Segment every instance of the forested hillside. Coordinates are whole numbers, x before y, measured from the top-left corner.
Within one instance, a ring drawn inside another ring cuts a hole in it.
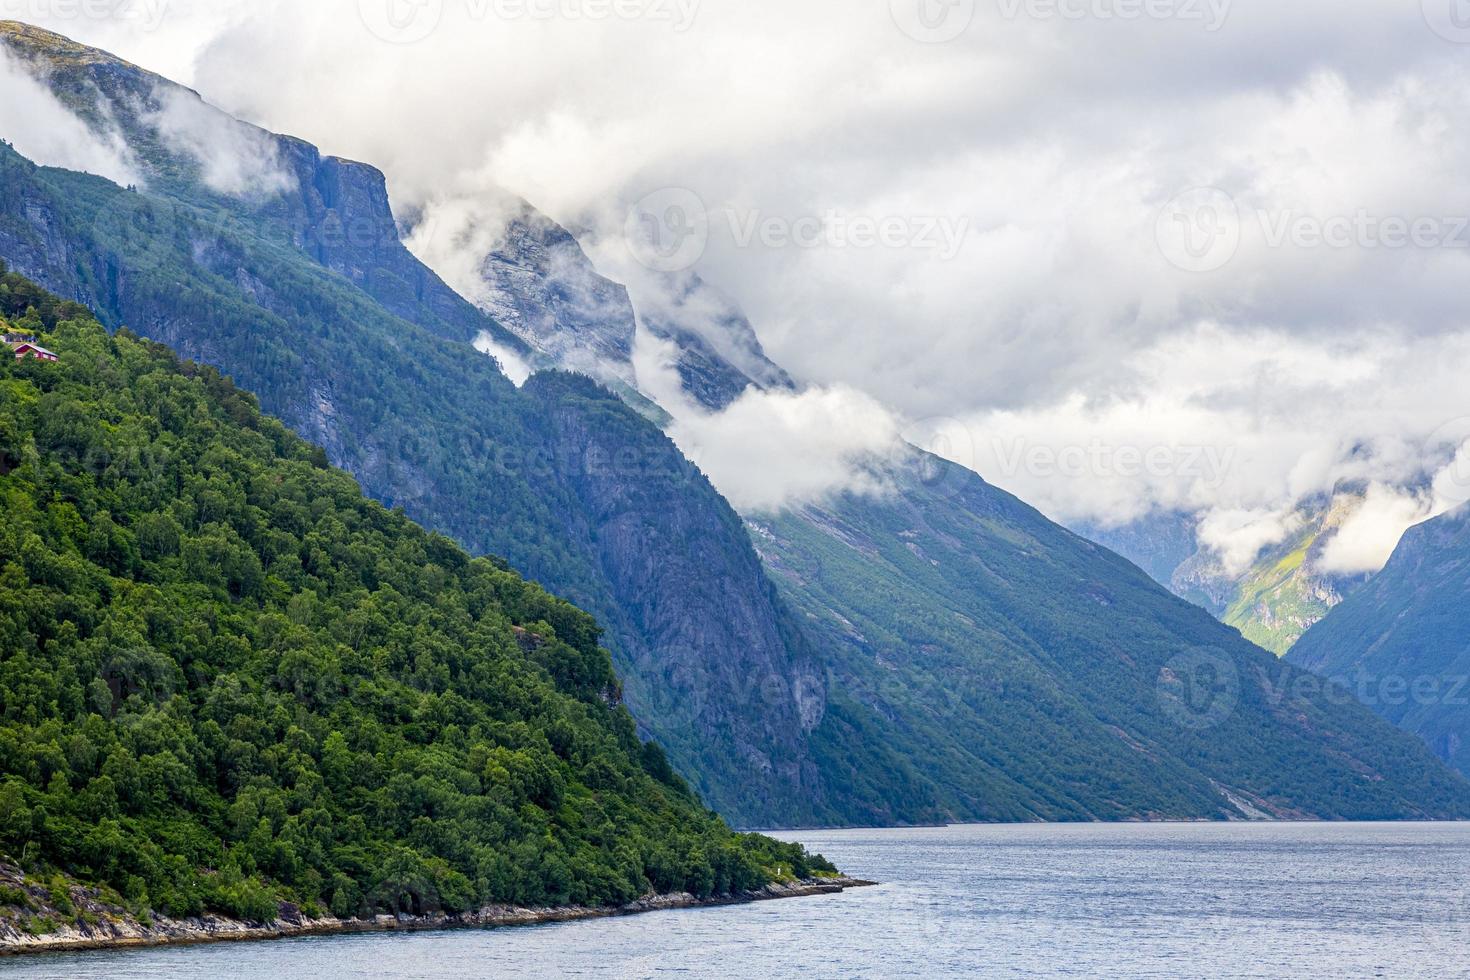
[[[488,559],[478,559],[363,496],[357,485],[219,374],[122,330],[113,338],[84,311],[9,273],[0,278],[0,314],[62,356],[58,363],[0,358],[0,807],[0,851],[41,878],[56,870],[114,890],[136,909],[179,915],[208,909],[254,919],[272,918],[279,900],[346,916],[378,911],[461,910],[494,901],[532,905],[621,903],[653,890],[722,893],[831,867],[791,845],[732,832],[688,791],[656,746],[639,743],[594,619]]]
[[[847,803],[832,799],[805,746],[808,729],[821,721],[824,689],[820,669],[796,635],[733,511],[657,427],[585,379],[552,373],[517,389],[471,342],[496,324],[454,293],[399,243],[382,174],[365,165],[324,157],[307,144],[245,126],[199,101],[196,95],[125,62],[23,25],[0,23],[0,41],[21,57],[37,59],[61,97],[120,126],[154,183],[131,191],[95,176],[38,166],[0,145],[0,257],[47,288],[91,306],[109,329],[124,326],[224,372],[359,481],[369,495],[459,542],[473,554],[503,556],[515,570],[598,617],[638,721],[711,805],[747,827],[849,820]],[[288,189],[272,195],[224,196],[195,178],[199,164],[150,128],[148,106],[182,98],[228,134],[272,151]],[[899,791],[875,774],[879,790],[890,797]],[[593,442],[567,439],[577,431],[593,432]]]

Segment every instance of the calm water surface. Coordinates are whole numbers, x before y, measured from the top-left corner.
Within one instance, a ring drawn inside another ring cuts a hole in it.
[[[1470,977],[1470,824],[1250,825],[959,826],[946,829],[808,832],[783,836],[810,844],[854,875],[881,879],[885,885],[829,896],[516,929],[312,938],[113,953],[68,954],[0,961],[2,977],[151,978],[409,977],[416,978],[540,977],[1011,977]]]

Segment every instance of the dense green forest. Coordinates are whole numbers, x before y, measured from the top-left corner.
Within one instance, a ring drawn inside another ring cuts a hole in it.
[[[490,559],[477,559],[362,495],[356,484],[219,374],[122,330],[112,337],[85,312],[8,273],[0,278],[0,315],[62,356],[59,363],[6,359],[0,369],[0,827],[0,851],[38,876],[61,871],[114,890],[135,908],[179,915],[209,909],[254,919],[272,918],[278,900],[299,901],[308,912],[457,911],[485,902],[617,904],[653,890],[722,893],[834,869],[796,846],[731,831],[690,793],[654,744],[640,744],[594,620]]]

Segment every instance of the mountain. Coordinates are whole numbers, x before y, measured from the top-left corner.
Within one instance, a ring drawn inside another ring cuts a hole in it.
[[[749,389],[790,390],[796,387],[788,374],[768,359],[750,322],[731,299],[692,272],[666,275],[660,305],[645,312],[641,321],[653,337],[673,345],[677,353],[673,363],[685,392],[704,408],[717,411],[726,408]]]
[[[1284,655],[1304,633],[1368,579],[1366,575],[1338,575],[1322,568],[1323,552],[1337,529],[1362,504],[1361,494],[1336,494],[1326,504],[1305,505],[1297,511],[1293,524],[1296,530],[1281,543],[1264,551],[1245,575],[1240,576],[1221,620],[1240,629],[1246,638],[1279,655]]]
[[[1174,575],[1186,562],[1198,555],[1200,548],[1198,541],[1198,519],[1193,515],[1175,511],[1158,510],[1122,525],[1105,525],[1079,521],[1068,523],[1069,529],[1125,557],[1139,566],[1158,582],[1177,594],[1217,613],[1215,600],[1191,595],[1174,585]]]
[[[632,384],[634,380],[631,367],[636,324],[625,314],[631,307],[624,286],[599,277],[580,274],[590,263],[576,238],[522,201],[516,200],[507,205],[513,210],[499,241],[485,256],[478,270],[477,305],[542,357],[537,358],[540,367],[556,367],[584,373],[610,384]]]
[[[1286,534],[1280,541],[1265,547],[1242,569],[1230,569],[1217,552],[1197,541],[1198,521],[1189,515],[1159,511],[1117,528],[1084,524],[1075,525],[1075,531],[1131,559],[1178,595],[1205,608],[1253,642],[1282,656],[1309,628],[1372,576],[1361,574],[1341,574],[1323,567],[1322,557],[1334,534],[1363,505],[1364,493],[1361,487],[1343,486],[1331,493],[1307,497],[1285,520]]]
[[[492,554],[598,617],[633,716],[709,803],[741,824],[898,823],[955,819],[1448,816],[1470,812],[1470,788],[1416,742],[1357,706],[1339,703],[1296,682],[1301,677],[1102,548],[1074,536],[968,472],[919,454],[872,462],[890,492],[839,500],[770,520],[737,515],[648,418],[585,376],[541,370],[518,389],[473,344],[489,335],[498,347],[550,359],[530,341],[538,307],[537,267],[504,289],[520,311],[521,334],[462,299],[397,243],[380,173],[230,120],[168,83],[98,52],[78,53],[53,36],[0,27],[11,46],[48,71],[53,88],[130,146],[147,181],[132,191],[94,177],[36,166],[0,147],[0,254],[65,296],[94,303],[109,328],[127,326],[227,372],[379,499],[480,554]],[[784,383],[755,360],[754,330],[730,303],[686,276],[663,308],[638,315],[707,342],[682,375],[694,400],[717,407],[734,392]]]
[[[1470,774],[1470,626],[1470,510],[1463,508],[1409,529],[1384,569],[1366,586],[1340,604],[1301,638],[1288,655],[1288,661],[1340,681],[1383,717],[1423,739],[1439,757],[1463,773]]]
[[[111,329],[123,325],[223,371],[360,481],[367,493],[480,554],[500,555],[519,571],[594,614],[603,625],[633,713],[709,803],[745,825],[840,822],[846,816],[826,791],[805,740],[824,714],[824,677],[762,570],[738,517],[656,426],[584,377],[546,371],[518,389],[471,344],[489,333],[504,347],[527,350],[522,340],[453,292],[400,243],[381,172],[323,155],[307,144],[238,123],[171,82],[46,32],[14,24],[0,26],[0,38],[79,113],[109,127],[132,149],[149,185],[129,190],[97,177],[36,166],[0,145],[0,257],[54,291],[92,307]],[[232,166],[209,155],[221,146],[241,159]],[[208,134],[208,146],[179,134],[182,127]],[[233,184],[209,177],[218,170],[235,176]]]
[[[1050,522],[1033,509],[958,466],[920,456],[889,476],[895,492],[888,499],[847,495],[825,505],[750,523],[783,592],[840,654],[832,663],[831,699],[856,701],[892,722],[894,744],[905,757],[923,759],[946,810],[982,820],[1077,819],[1196,816],[1356,817],[1410,813],[1429,797],[1455,808],[1466,787],[1443,783],[1411,746],[1385,738],[1357,704],[1331,698],[1200,609],[1163,591],[1134,565]],[[1403,763],[1416,772],[1413,789],[1387,787],[1405,774]]]
[[[593,619],[487,558],[478,559],[363,496],[356,484],[219,374],[122,330],[112,337],[83,310],[0,268],[0,312],[60,356],[56,363],[0,358],[0,637],[0,846],[63,897],[65,878],[107,888],[137,914],[197,915],[206,910],[264,922],[289,902],[309,916],[472,910],[488,904],[612,906],[656,891],[722,895],[831,867],[791,845],[729,831],[673,774],[659,749],[639,742]]]
[[[663,274],[660,304],[637,315],[625,286],[599,275],[574,235],[523,200],[512,199],[507,206],[502,228],[492,234],[496,241],[479,264],[473,279],[459,285],[483,311],[497,319],[536,352],[542,365],[578,371],[597,377],[622,392],[638,384],[633,364],[635,336],[640,325],[654,341],[673,346],[673,365],[686,392],[711,411],[727,407],[750,387],[791,389],[793,380],[767,357],[750,323],[731,300],[692,272]]]
[[[1404,796],[1362,791],[1395,765],[1365,761],[1384,732],[1360,709],[1287,693],[1301,677],[1202,612],[1166,593],[1125,560],[1068,532],[967,470],[914,450],[896,460],[874,461],[871,482],[891,488],[887,495],[848,495],[774,515],[746,514],[753,542],[785,600],[799,612],[826,669],[827,715],[809,736],[814,759],[839,795],[869,808],[859,814],[863,822],[888,823],[914,818],[1001,820],[1405,814],[1407,800],[1425,791],[1453,808],[1466,787],[1441,781],[1416,748],[1399,738],[1393,746],[1427,781]],[[555,325],[546,355],[597,344],[583,320],[558,317],[543,297],[578,292],[617,299],[600,310],[602,323],[636,324],[630,298],[601,277],[567,231],[526,215],[524,202],[504,238],[523,241],[523,226],[536,225],[541,240],[561,242],[556,274],[562,290],[524,290],[501,251],[482,264],[495,295],[529,320]],[[754,330],[736,309],[719,317],[695,316],[686,336],[733,324],[735,346]],[[852,745],[882,743],[889,757],[880,770],[853,762]],[[873,774],[887,770],[909,787],[899,798],[872,791]],[[703,396],[699,376],[685,374],[685,394],[707,409],[728,403]],[[1191,528],[1175,536],[1181,560],[1195,548]],[[678,319],[682,303],[659,300],[657,316]],[[755,371],[742,375],[742,389],[767,387]],[[638,381],[630,363],[610,369]],[[610,344],[598,356],[617,357]]]

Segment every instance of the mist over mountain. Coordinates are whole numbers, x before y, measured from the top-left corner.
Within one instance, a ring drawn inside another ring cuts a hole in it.
[[[220,194],[198,177],[197,161],[157,137],[148,120],[155,92],[176,87],[131,65],[47,34],[6,26],[4,39],[51,66],[50,84],[127,139],[156,191],[129,191],[98,178],[36,167],[2,147],[0,256],[60,293],[92,303],[109,326],[125,324],[201,361],[219,365],[361,481],[366,491],[483,554],[495,554],[597,615],[620,668],[629,704],[709,801],[749,824],[836,820],[802,737],[821,717],[823,675],[792,630],[733,512],[655,427],[584,378],[546,373],[519,390],[471,343],[486,333],[528,354],[524,342],[455,294],[401,245],[379,172],[365,165],[323,157],[300,141],[268,135],[274,154],[300,176],[291,191],[260,199]]]
[[[138,974],[654,976],[1438,976],[1462,960],[1470,839],[1470,356],[1470,0],[466,0],[0,0],[0,949],[21,976],[98,972],[125,954]]]
[[[366,492],[481,554],[490,554],[598,617],[633,716],[712,806],[741,824],[904,823],[948,820],[1446,816],[1470,810],[1470,786],[1366,709],[1339,701],[1104,549],[1077,537],[969,471],[906,445],[889,409],[855,389],[793,381],[765,357],[740,311],[691,277],[675,278],[677,302],[644,307],[629,290],[635,321],[630,345],[625,298],[549,220],[522,213],[538,229],[464,261],[494,281],[462,297],[402,244],[381,172],[233,121],[136,66],[44,33],[8,25],[0,33],[99,140],[122,139],[143,178],[136,188],[30,162],[14,149],[0,148],[0,256],[61,294],[93,304],[108,327],[126,326],[224,371],[361,481]],[[561,362],[585,350],[609,365],[617,395]],[[742,483],[752,451],[786,462]],[[520,358],[515,381],[479,348]]]

